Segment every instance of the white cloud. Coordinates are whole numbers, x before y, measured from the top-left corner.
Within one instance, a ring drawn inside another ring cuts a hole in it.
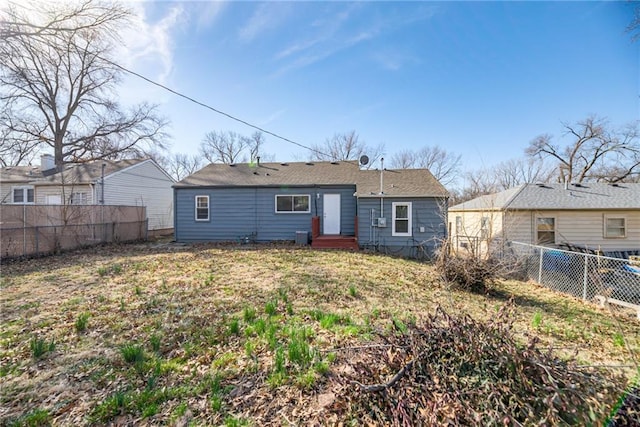
[[[239,39],[244,42],[250,42],[267,31],[272,30],[276,28],[290,16],[292,4],[281,2],[268,2],[260,4],[244,26],[239,29],[238,34]]]
[[[283,115],[286,111],[286,109],[281,109],[274,112],[267,117],[262,119],[258,120],[258,125],[262,127],[263,127],[275,121]]]
[[[196,26],[197,30],[202,30],[210,27],[219,17],[225,7],[226,7],[227,3],[222,1],[209,1],[207,2],[194,2],[190,4],[195,7],[192,12],[196,15]]]
[[[386,49],[373,52],[372,59],[386,69],[392,71],[397,71],[407,64],[416,64],[420,62],[420,59],[415,55],[409,53],[405,53],[397,50]]]
[[[186,14],[181,4],[174,4],[166,10],[163,16],[155,22],[150,22],[146,7],[149,3],[133,3],[133,10],[134,14],[132,24],[122,35],[126,45],[125,56],[128,66],[135,68],[140,66],[145,70],[153,71],[152,79],[156,79],[161,83],[165,83],[173,68],[173,54],[174,44],[173,40],[174,32],[186,22]]]
[[[433,16],[438,8],[430,6],[411,9],[410,13],[399,13],[387,15],[375,15],[363,17],[360,12],[366,13],[369,11],[360,3],[350,3],[347,7],[339,10],[332,9],[324,16],[318,18],[311,24],[311,28],[315,30],[315,34],[302,40],[298,40],[276,53],[274,59],[285,63],[272,76],[278,76],[295,69],[303,68],[330,57],[340,52],[351,48],[407,25],[426,20]],[[386,59],[386,64],[382,61],[386,57],[382,53],[373,56],[390,69],[398,69],[406,62],[413,59],[409,56],[398,56]]]

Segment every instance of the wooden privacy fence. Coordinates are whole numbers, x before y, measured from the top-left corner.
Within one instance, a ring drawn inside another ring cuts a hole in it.
[[[147,238],[148,221],[146,217],[146,208],[138,206],[67,205],[0,205],[0,259],[54,253],[66,250],[103,243],[142,240]]]

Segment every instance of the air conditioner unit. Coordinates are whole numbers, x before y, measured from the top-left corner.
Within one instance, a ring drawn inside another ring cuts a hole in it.
[[[387,227],[386,217],[381,217],[377,219],[377,226],[382,228]]]

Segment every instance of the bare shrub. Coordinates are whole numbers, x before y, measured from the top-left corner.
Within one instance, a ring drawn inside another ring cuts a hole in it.
[[[342,369],[338,379],[343,385],[343,394],[330,410],[340,419],[347,414],[364,425],[599,425],[606,420],[627,382],[623,377],[606,371],[580,366],[573,360],[562,360],[550,350],[541,351],[533,337],[525,346],[516,340],[512,331],[514,308],[513,303],[508,303],[491,320],[484,322],[477,321],[466,315],[454,316],[439,308],[423,322],[408,326],[407,333],[385,336],[386,345],[370,346],[367,354],[348,359],[351,367]]]
[[[477,293],[484,293],[490,290],[495,280],[508,274],[508,267],[498,258],[491,255],[482,257],[477,255],[470,254],[458,255],[451,253],[449,244],[446,241],[441,247],[437,255],[435,263],[435,267],[444,282],[454,288],[459,289],[466,290]]]

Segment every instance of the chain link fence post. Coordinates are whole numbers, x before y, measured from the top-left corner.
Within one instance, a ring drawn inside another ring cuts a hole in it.
[[[588,275],[588,268],[589,258],[585,253],[584,258],[584,264],[583,285],[583,294],[582,298],[585,302],[587,299],[587,295]]]
[[[542,284],[542,280],[543,262],[543,248],[540,248],[539,251],[539,263],[538,278],[537,282],[540,284]]]

